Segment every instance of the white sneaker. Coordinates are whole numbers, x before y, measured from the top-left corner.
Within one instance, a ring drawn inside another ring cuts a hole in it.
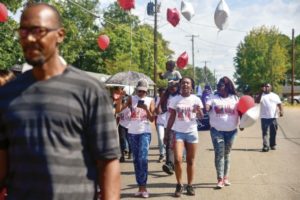
[[[144,198],[149,198],[149,193],[146,191],[142,192],[142,195],[140,195]]]
[[[228,179],[228,177],[224,177],[223,181],[225,186],[230,186],[231,184]]]
[[[142,191],[139,191],[135,193],[134,196],[137,197],[149,198],[150,194],[149,196],[149,192],[145,191],[141,192]]]
[[[218,182],[216,188],[219,189],[223,188],[224,187],[224,183],[223,179],[218,179]]]

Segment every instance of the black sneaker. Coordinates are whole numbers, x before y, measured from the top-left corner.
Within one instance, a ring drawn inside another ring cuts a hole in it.
[[[119,160],[122,164],[123,163],[125,162],[125,157],[123,156],[121,156]]]
[[[128,159],[132,159],[132,153],[128,153]]]
[[[180,197],[182,193],[184,188],[183,185],[179,184],[178,185],[177,183],[175,192],[174,196],[176,197]]]
[[[174,171],[171,165],[165,164],[162,166],[162,170],[166,173],[170,175],[173,175],[174,173]]]
[[[186,187],[187,193],[187,195],[194,196],[195,194],[195,193],[194,189],[192,185],[187,185]]]
[[[160,155],[158,161],[160,164],[164,159],[164,155]]]
[[[262,152],[268,152],[269,151],[269,147],[263,147],[262,150]]]

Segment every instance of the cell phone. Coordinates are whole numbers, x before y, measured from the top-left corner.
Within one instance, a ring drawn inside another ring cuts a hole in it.
[[[138,100],[138,106],[144,105],[144,100]]]

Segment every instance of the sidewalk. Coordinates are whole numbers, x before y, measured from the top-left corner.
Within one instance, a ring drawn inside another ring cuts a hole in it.
[[[219,199],[226,200],[300,200],[300,128],[299,124],[300,114],[300,109],[296,110],[286,109],[284,118],[280,119],[280,127],[277,138],[278,148],[277,150],[266,153],[261,152],[261,145],[262,141],[259,121],[253,126],[241,132],[239,132],[231,154],[231,171],[230,180],[232,185],[219,190],[214,189],[216,182],[216,174],[214,166],[214,154],[210,137],[209,131],[199,131],[199,137],[200,141],[199,143],[196,163],[197,167],[196,176],[194,182],[196,196],[188,196],[184,194],[178,199],[196,199],[215,200]],[[150,199],[175,199],[174,194],[176,183],[175,175],[170,176],[164,173],[161,169],[162,163],[157,162],[158,156],[157,139],[156,132],[153,131],[152,137],[151,148],[149,154],[149,165],[148,188],[150,195]],[[137,190],[134,173],[133,165],[129,159],[125,163],[121,163],[122,177],[121,199],[127,200],[132,199],[137,199],[133,195]],[[186,181],[185,170],[182,178]]]

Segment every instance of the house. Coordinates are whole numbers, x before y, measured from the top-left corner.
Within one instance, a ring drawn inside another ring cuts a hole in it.
[[[281,92],[282,90],[281,94],[283,94],[280,96],[286,97],[290,97],[291,95],[291,87],[290,85],[288,86],[283,86]],[[300,86],[294,86],[294,95],[300,95]]]

